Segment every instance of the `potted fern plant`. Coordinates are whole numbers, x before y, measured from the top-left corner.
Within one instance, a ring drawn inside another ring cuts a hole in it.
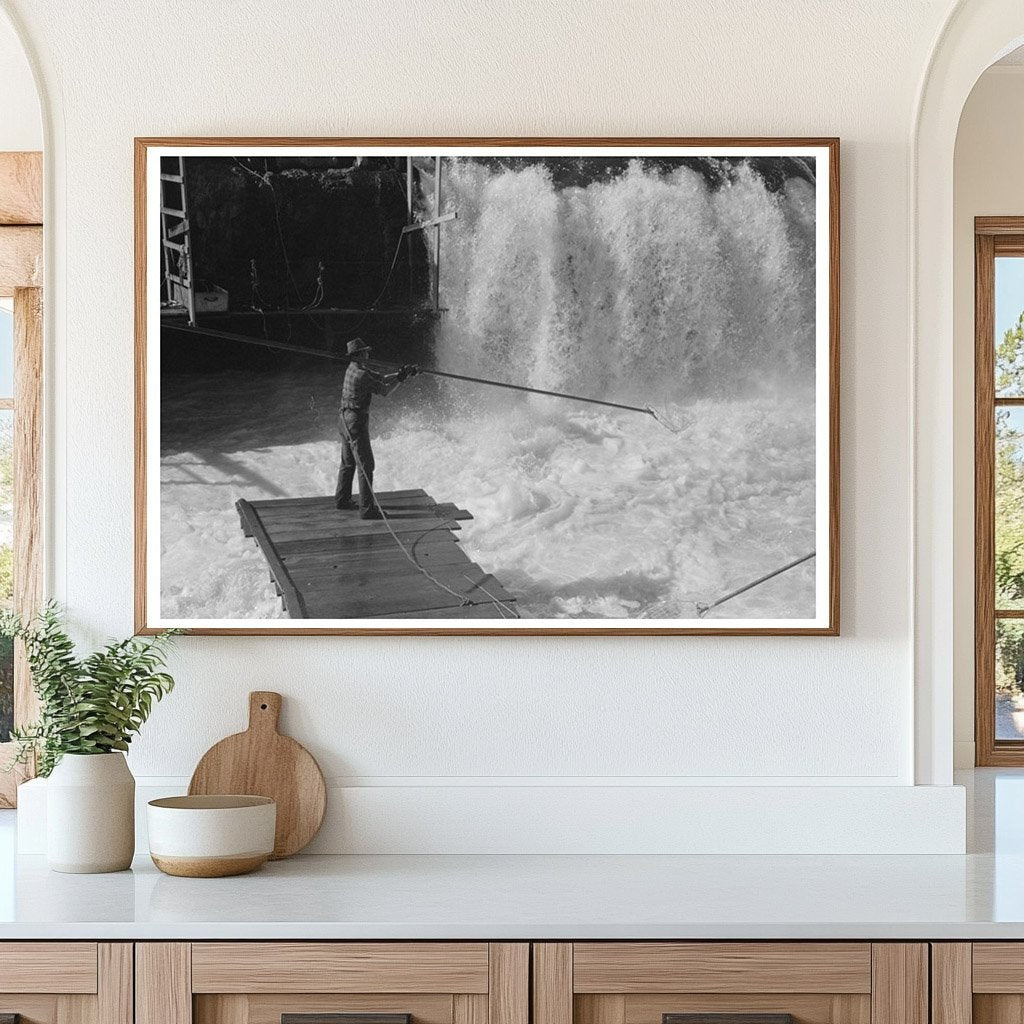
[[[26,623],[11,611],[0,613],[0,634],[23,642],[40,710],[38,721],[12,732],[17,751],[14,765],[35,758],[38,776],[47,777],[47,859],[52,870],[78,873],[119,871],[129,867],[134,853],[134,781],[124,757],[133,736],[149,717],[154,703],[171,691],[174,681],[163,669],[170,640],[179,631],[170,631],[151,638],[134,637],[112,643],[80,659],[62,622],[58,606],[51,601],[37,618]]]

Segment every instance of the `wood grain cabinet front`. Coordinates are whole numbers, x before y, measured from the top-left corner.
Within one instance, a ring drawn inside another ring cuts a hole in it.
[[[136,1024],[529,1024],[529,945],[524,943],[422,942],[385,943],[213,942],[209,943],[140,943],[136,948]]]
[[[977,942],[973,943],[932,943],[933,1024],[1022,1024],[1024,1020],[1024,942]]]
[[[923,943],[651,942],[603,943],[538,943],[533,946],[533,1024],[929,1024],[929,979],[928,946]]]
[[[7,1024],[132,1024],[132,967],[133,947],[130,943],[60,942],[0,942],[0,1019]]]

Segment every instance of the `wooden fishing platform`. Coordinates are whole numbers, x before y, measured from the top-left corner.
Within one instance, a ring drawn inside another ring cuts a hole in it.
[[[460,521],[473,518],[469,512],[449,503],[438,503],[422,489],[379,492],[377,498],[388,516],[387,521],[361,519],[358,511],[337,511],[333,496],[235,502],[244,534],[256,542],[268,563],[272,579],[289,617],[298,619],[517,618],[515,600],[495,577],[485,572],[464,553],[456,536]],[[397,535],[409,556],[401,549],[391,531]]]

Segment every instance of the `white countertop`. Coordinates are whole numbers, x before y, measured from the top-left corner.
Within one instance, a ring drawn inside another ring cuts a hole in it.
[[[132,871],[106,875],[61,875],[49,871],[42,856],[13,856],[13,813],[0,812],[0,938],[169,939],[813,939],[1024,939],[1024,772],[977,772],[962,780],[968,786],[972,853],[964,856],[310,856],[269,864],[255,874],[231,879],[191,880],[161,875],[147,858],[137,858]]]
[[[648,938],[657,939],[762,938],[1024,938],[1024,856],[885,856],[881,857],[460,856],[301,857],[268,865],[253,875],[219,881],[170,878],[140,859],[133,871],[101,876],[58,875],[49,871],[40,856],[20,859],[12,893],[0,897],[0,938],[219,939],[527,939]]]

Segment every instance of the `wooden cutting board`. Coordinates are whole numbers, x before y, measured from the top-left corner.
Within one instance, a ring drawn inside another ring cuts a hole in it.
[[[190,795],[237,794],[266,796],[275,800],[277,807],[275,846],[271,859],[279,859],[293,855],[309,844],[321,826],[326,808],[326,789],[322,772],[312,755],[296,741],[277,732],[282,702],[281,694],[257,690],[249,694],[249,724],[247,730],[227,737],[216,744],[202,757],[193,774],[188,791]]]

